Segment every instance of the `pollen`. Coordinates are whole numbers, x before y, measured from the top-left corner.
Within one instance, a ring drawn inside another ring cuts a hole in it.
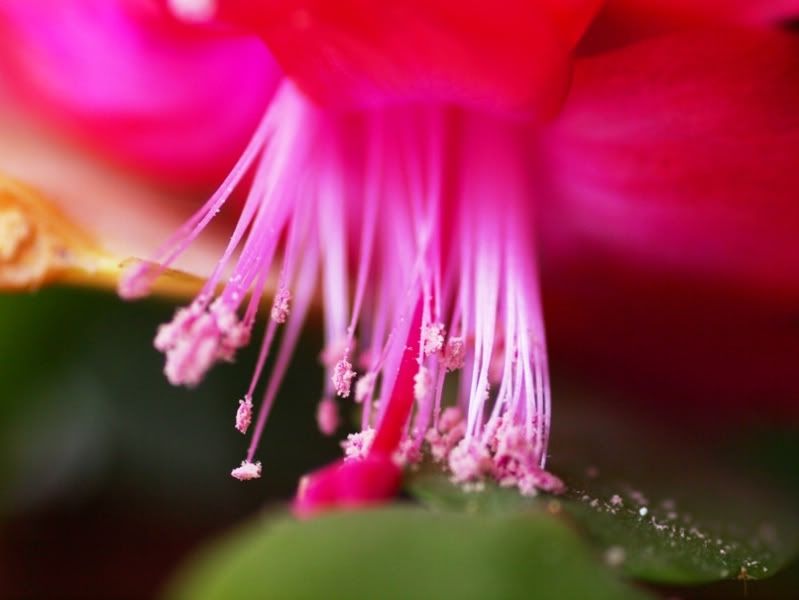
[[[336,363],[333,374],[331,378],[338,396],[345,398],[349,397],[351,389],[352,381],[357,374],[352,368],[352,364],[345,358],[343,358]]]
[[[252,420],[253,403],[250,395],[246,395],[243,399],[239,401],[239,406],[236,414],[235,425],[236,429],[243,434],[246,434],[247,430],[248,430]]]
[[[346,439],[341,444],[345,456],[344,461],[360,460],[364,459],[368,454],[374,440],[375,434],[375,429],[369,428],[360,432],[349,434]]]
[[[394,112],[374,111],[356,128],[312,104],[290,81],[283,81],[233,169],[207,201],[153,254],[151,262],[135,269],[119,284],[124,297],[138,295],[165,274],[228,202],[232,191],[245,182],[250,185],[226,250],[191,305],[176,312],[173,321],[159,330],[155,344],[166,356],[166,374],[172,384],[196,385],[214,364],[234,359],[238,349],[248,343],[265,299],[272,299],[251,383],[238,406],[235,425],[242,432],[254,429],[245,462],[232,473],[239,480],[261,475],[255,453],[308,315],[321,297],[325,346],[319,357],[328,379],[315,414],[320,431],[331,436],[341,427],[339,410],[359,410],[361,433],[349,436],[343,445],[346,460],[375,456],[377,463],[413,468],[426,451],[460,485],[476,490],[491,480],[526,495],[564,489],[561,481],[545,471],[550,415],[550,393],[538,281],[528,261],[536,261],[527,175],[516,154],[516,135],[488,116],[469,116],[452,132],[462,144],[457,160],[448,158],[450,126],[444,112],[411,109],[396,119]],[[217,8],[214,2],[171,1],[174,14],[196,20],[210,18]],[[459,205],[457,219],[449,218],[441,183],[452,180]],[[252,399],[267,363],[271,366],[254,428]],[[11,220],[6,227],[19,238],[26,232]],[[499,192],[508,208],[498,212],[493,200]],[[8,235],[9,252],[14,252],[14,235]],[[337,137],[346,130],[347,142]]]
[[[423,366],[422,365],[414,376],[414,396],[417,401],[423,400],[428,394],[433,384],[433,379],[429,369]]]
[[[273,306],[271,310],[271,319],[277,323],[282,324],[286,322],[290,313],[291,293],[287,288],[281,288],[275,298]]]
[[[244,481],[261,478],[262,465],[260,461],[254,463],[245,459],[238,468],[236,468],[231,471],[231,476],[241,481]]]
[[[430,323],[424,326],[422,332],[422,349],[425,356],[429,356],[437,353],[442,350],[445,338],[445,329],[443,323],[438,322],[436,323]]]
[[[448,340],[443,352],[442,362],[447,371],[451,372],[462,368],[465,363],[465,346],[463,338],[459,337],[455,337]]]

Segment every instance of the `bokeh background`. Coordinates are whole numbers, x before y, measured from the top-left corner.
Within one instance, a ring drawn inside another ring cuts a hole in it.
[[[161,356],[150,346],[154,330],[175,309],[169,302],[154,300],[126,304],[107,292],[57,287],[0,298],[0,598],[147,598],[157,596],[186,557],[252,517],[291,497],[299,475],[337,456],[337,444],[318,433],[313,417],[322,375],[315,362],[315,349],[320,347],[318,322],[308,327],[267,428],[259,456],[265,466],[263,479],[243,484],[227,476],[243,455],[246,440],[233,429],[233,413],[254,361],[254,346],[243,352],[235,364],[217,367],[195,391],[169,387],[161,373]],[[610,470],[637,469],[650,484],[677,493],[702,493],[725,509],[722,489],[704,476],[699,489],[685,490],[700,465],[711,461],[740,488],[772,486],[799,502],[799,437],[789,424],[722,421],[717,429],[683,415],[657,410],[620,390],[611,390],[561,368],[555,380],[557,408],[552,449],[553,465],[567,471],[599,465]],[[747,584],[752,598],[790,597],[799,582],[799,572],[795,566],[771,580]],[[743,597],[743,583],[732,582],[694,588],[654,588],[665,597]],[[653,459],[643,452],[643,439],[660,439]],[[658,452],[677,466],[674,471],[658,470]],[[757,516],[761,507],[756,504],[731,508]],[[569,364],[555,351],[554,365]]]
[[[336,443],[320,436],[313,418],[322,372],[301,360],[290,370],[259,453],[264,463],[264,478],[244,484],[229,477],[228,472],[241,461],[247,440],[233,428],[233,416],[255,358],[255,346],[242,353],[237,363],[216,369],[197,390],[173,389],[161,375],[161,356],[151,348],[154,330],[175,308],[157,300],[126,305],[110,293],[73,289],[53,288],[29,294],[0,296],[0,562],[0,597],[151,598],[185,554],[194,546],[274,502],[291,498],[300,474],[330,459],[338,450]],[[320,347],[311,327],[302,347]]]

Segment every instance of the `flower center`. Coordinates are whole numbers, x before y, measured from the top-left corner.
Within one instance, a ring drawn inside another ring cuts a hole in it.
[[[241,480],[260,477],[261,465],[254,457],[309,308],[319,288],[324,305],[326,345],[319,358],[327,374],[316,416],[321,432],[330,436],[340,427],[339,403],[351,398],[361,411],[361,429],[343,443],[346,460],[334,469],[317,473],[303,484],[304,506],[354,494],[340,488],[345,479],[358,489],[372,481],[380,493],[364,492],[364,498],[377,498],[398,480],[397,467],[429,456],[449,469],[454,482],[471,483],[490,478],[528,494],[559,487],[544,471],[550,411],[549,384],[535,261],[534,222],[524,166],[512,126],[482,115],[440,107],[382,109],[345,117],[314,108],[290,83],[283,84],[240,159],[214,196],[159,250],[154,262],[137,264],[120,283],[124,297],[139,297],[202,231],[250,169],[255,175],[228,246],[196,300],[159,329],[154,345],[166,355],[165,375],[176,385],[196,385],[215,362],[233,360],[237,350],[249,342],[263,296],[273,292],[252,381],[237,406],[234,425],[243,434],[255,425],[246,458],[231,474]],[[254,399],[269,353],[279,339],[277,355],[256,414]],[[235,255],[232,272],[219,287]]]

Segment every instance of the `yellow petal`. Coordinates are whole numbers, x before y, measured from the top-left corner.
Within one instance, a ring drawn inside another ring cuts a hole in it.
[[[52,281],[67,281],[95,279],[111,286],[119,263],[102,251],[87,233],[78,228],[61,214],[54,206],[33,190],[0,174],[0,288],[7,290],[35,288]]]
[[[0,209],[0,290],[25,290],[51,283],[77,284],[114,289],[123,265],[148,256],[193,210],[204,194],[156,186],[120,169],[113,167],[62,139],[30,119],[0,94]],[[157,283],[154,292],[183,299],[192,296],[199,288],[201,280],[182,271],[204,274],[219,256],[220,237],[211,232],[192,246],[177,266],[181,271],[169,271]]]
[[[34,189],[0,174],[0,291],[33,289],[48,283],[60,283],[115,288],[121,272],[134,258],[121,260],[103,249],[91,235],[65,216],[55,205]],[[202,283],[202,279],[177,271],[169,271],[156,282],[154,293],[182,298],[194,295]]]

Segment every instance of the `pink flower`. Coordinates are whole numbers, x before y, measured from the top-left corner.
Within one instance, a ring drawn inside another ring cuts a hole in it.
[[[261,352],[244,399],[253,399],[279,326],[283,329],[273,371],[267,378],[247,456],[232,476],[246,480],[262,473],[254,455],[317,287],[324,301],[326,347],[322,354],[327,376],[318,421],[326,433],[336,429],[334,394],[362,404],[362,430],[347,446],[347,459],[304,478],[295,505],[303,515],[331,505],[353,506],[385,499],[397,490],[401,462],[428,452],[461,484],[491,479],[527,494],[561,489],[561,482],[544,471],[551,413],[546,347],[538,277],[538,249],[544,246],[547,269],[580,269],[609,257],[628,268],[638,262],[649,270],[706,276],[780,302],[796,298],[799,264],[796,253],[799,126],[793,111],[799,98],[797,42],[790,34],[746,29],[679,31],[687,24],[759,22],[791,13],[796,6],[777,2],[755,10],[743,0],[722,13],[715,2],[645,5],[629,0],[609,3],[580,48],[569,88],[571,54],[599,7],[597,1],[484,3],[347,1],[333,4],[322,2],[170,2],[174,14],[202,23],[189,30],[168,16],[165,40],[189,38],[215,58],[240,41],[214,19],[249,28],[262,36],[283,73],[278,76],[268,56],[255,66],[220,57],[246,74],[241,87],[234,79],[225,90],[264,89],[264,112],[241,156],[215,194],[147,262],[134,266],[119,285],[123,297],[141,297],[224,208],[238,215],[227,246],[196,299],[158,332],[156,347],[166,355],[166,376],[177,385],[196,385],[216,362],[230,360],[252,336],[263,297],[272,293],[272,308],[261,335]],[[603,348],[616,332],[597,315],[570,311],[553,308],[560,327],[598,331]],[[119,127],[120,145],[100,135],[94,141],[115,148],[119,156],[142,160],[182,153],[168,141],[153,154],[127,155],[130,130]],[[60,98],[57,86],[32,80],[32,89],[57,90],[49,97],[89,123],[94,116],[80,96]],[[113,9],[131,31],[151,31],[134,2]],[[246,431],[253,408],[245,401],[237,411],[236,428]],[[204,115],[204,103],[195,108],[178,85],[174,91],[193,116]],[[644,18],[653,25],[610,36],[609,21],[620,31]],[[120,89],[109,104],[123,107],[131,90]],[[442,407],[445,387],[453,389],[457,407]],[[228,206],[235,189],[247,192],[241,206]],[[163,104],[156,103],[149,115],[163,116]],[[24,20],[41,26],[46,14]],[[653,29],[670,34],[648,39]],[[780,269],[763,269],[779,259]]]

